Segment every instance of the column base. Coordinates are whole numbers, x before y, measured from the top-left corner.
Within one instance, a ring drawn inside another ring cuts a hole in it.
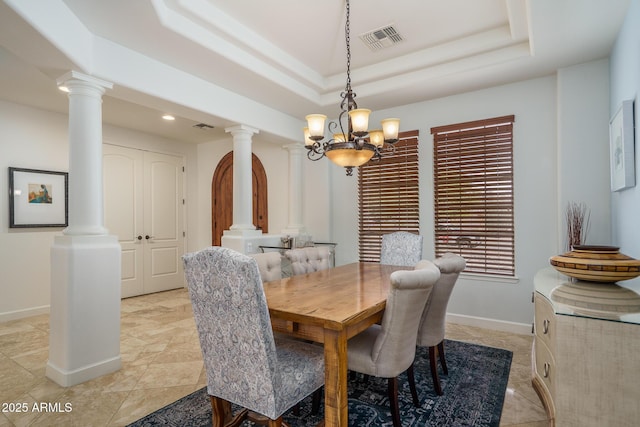
[[[121,367],[122,364],[120,355],[109,360],[105,360],[99,363],[90,366],[86,366],[75,370],[76,371],[66,371],[56,366],[49,360],[47,363],[45,373],[47,377],[61,386],[68,387],[108,374],[118,371]]]
[[[304,225],[289,225],[287,228],[282,230],[281,234],[285,235],[294,236],[301,235],[305,235],[306,233]]]
[[[45,375],[63,387],[71,386],[117,370],[121,367],[120,356],[120,308],[121,286],[121,249],[116,236],[91,236],[64,235],[55,237],[51,252],[51,290],[49,356]]]

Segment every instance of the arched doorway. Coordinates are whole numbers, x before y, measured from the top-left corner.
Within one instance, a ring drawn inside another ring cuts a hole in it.
[[[212,209],[212,245],[221,246],[221,238],[224,230],[228,230],[233,223],[233,152],[231,151],[222,158],[215,170],[212,181],[211,193]],[[253,203],[253,224],[264,233],[268,232],[267,178],[263,165],[257,156],[252,153],[252,181]]]

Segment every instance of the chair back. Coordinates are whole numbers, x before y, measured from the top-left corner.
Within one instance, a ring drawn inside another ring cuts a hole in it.
[[[430,347],[438,345],[445,338],[445,330],[447,306],[454,286],[461,272],[465,269],[466,265],[465,259],[461,256],[450,253],[446,253],[432,262],[440,269],[440,278],[435,285],[430,297],[425,307],[418,332],[418,336],[417,345],[423,347]],[[421,261],[416,265],[416,269],[420,268],[429,261]]]
[[[410,367],[414,360],[417,333],[422,313],[434,285],[440,276],[440,272],[436,266],[430,263],[419,270],[395,271],[390,276],[390,288],[382,321],[380,332],[372,348],[372,361],[376,364],[378,376],[390,378],[395,377]]]
[[[184,270],[198,333],[206,371],[208,393],[267,416],[274,416],[276,402],[275,391],[281,381],[276,367],[277,363],[276,351],[267,304],[256,260],[248,256],[227,248],[209,247],[195,253],[190,253],[183,256]]]
[[[284,256],[290,261],[293,275],[304,274],[330,268],[330,260],[331,254],[329,248],[322,246],[315,247],[307,247],[289,250],[285,252]]]
[[[380,259],[381,264],[405,266],[414,266],[422,259],[422,253],[423,239],[422,235],[411,233],[404,231],[400,231],[382,235]]]
[[[249,255],[256,260],[262,281],[265,282],[274,280],[278,280],[282,278],[282,259],[279,252],[267,252],[263,253],[257,253]]]

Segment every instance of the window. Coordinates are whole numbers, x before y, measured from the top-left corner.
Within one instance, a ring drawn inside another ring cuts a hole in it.
[[[364,165],[359,167],[358,179],[359,203],[359,255],[360,261],[379,262],[380,257],[381,235],[400,230],[419,233],[419,191],[418,168],[418,130],[414,131],[401,132],[399,136],[400,140],[384,153],[381,159],[371,161]]]
[[[458,253],[467,260],[466,272],[514,277],[515,273],[514,260],[513,170],[512,134],[514,115],[432,128],[431,132],[434,138],[434,186],[435,252],[436,258],[446,252]]]

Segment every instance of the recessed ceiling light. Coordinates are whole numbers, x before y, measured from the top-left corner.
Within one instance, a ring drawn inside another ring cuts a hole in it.
[[[175,120],[175,117],[171,115],[167,114],[166,114],[162,116],[163,119],[168,121],[172,121]]]

